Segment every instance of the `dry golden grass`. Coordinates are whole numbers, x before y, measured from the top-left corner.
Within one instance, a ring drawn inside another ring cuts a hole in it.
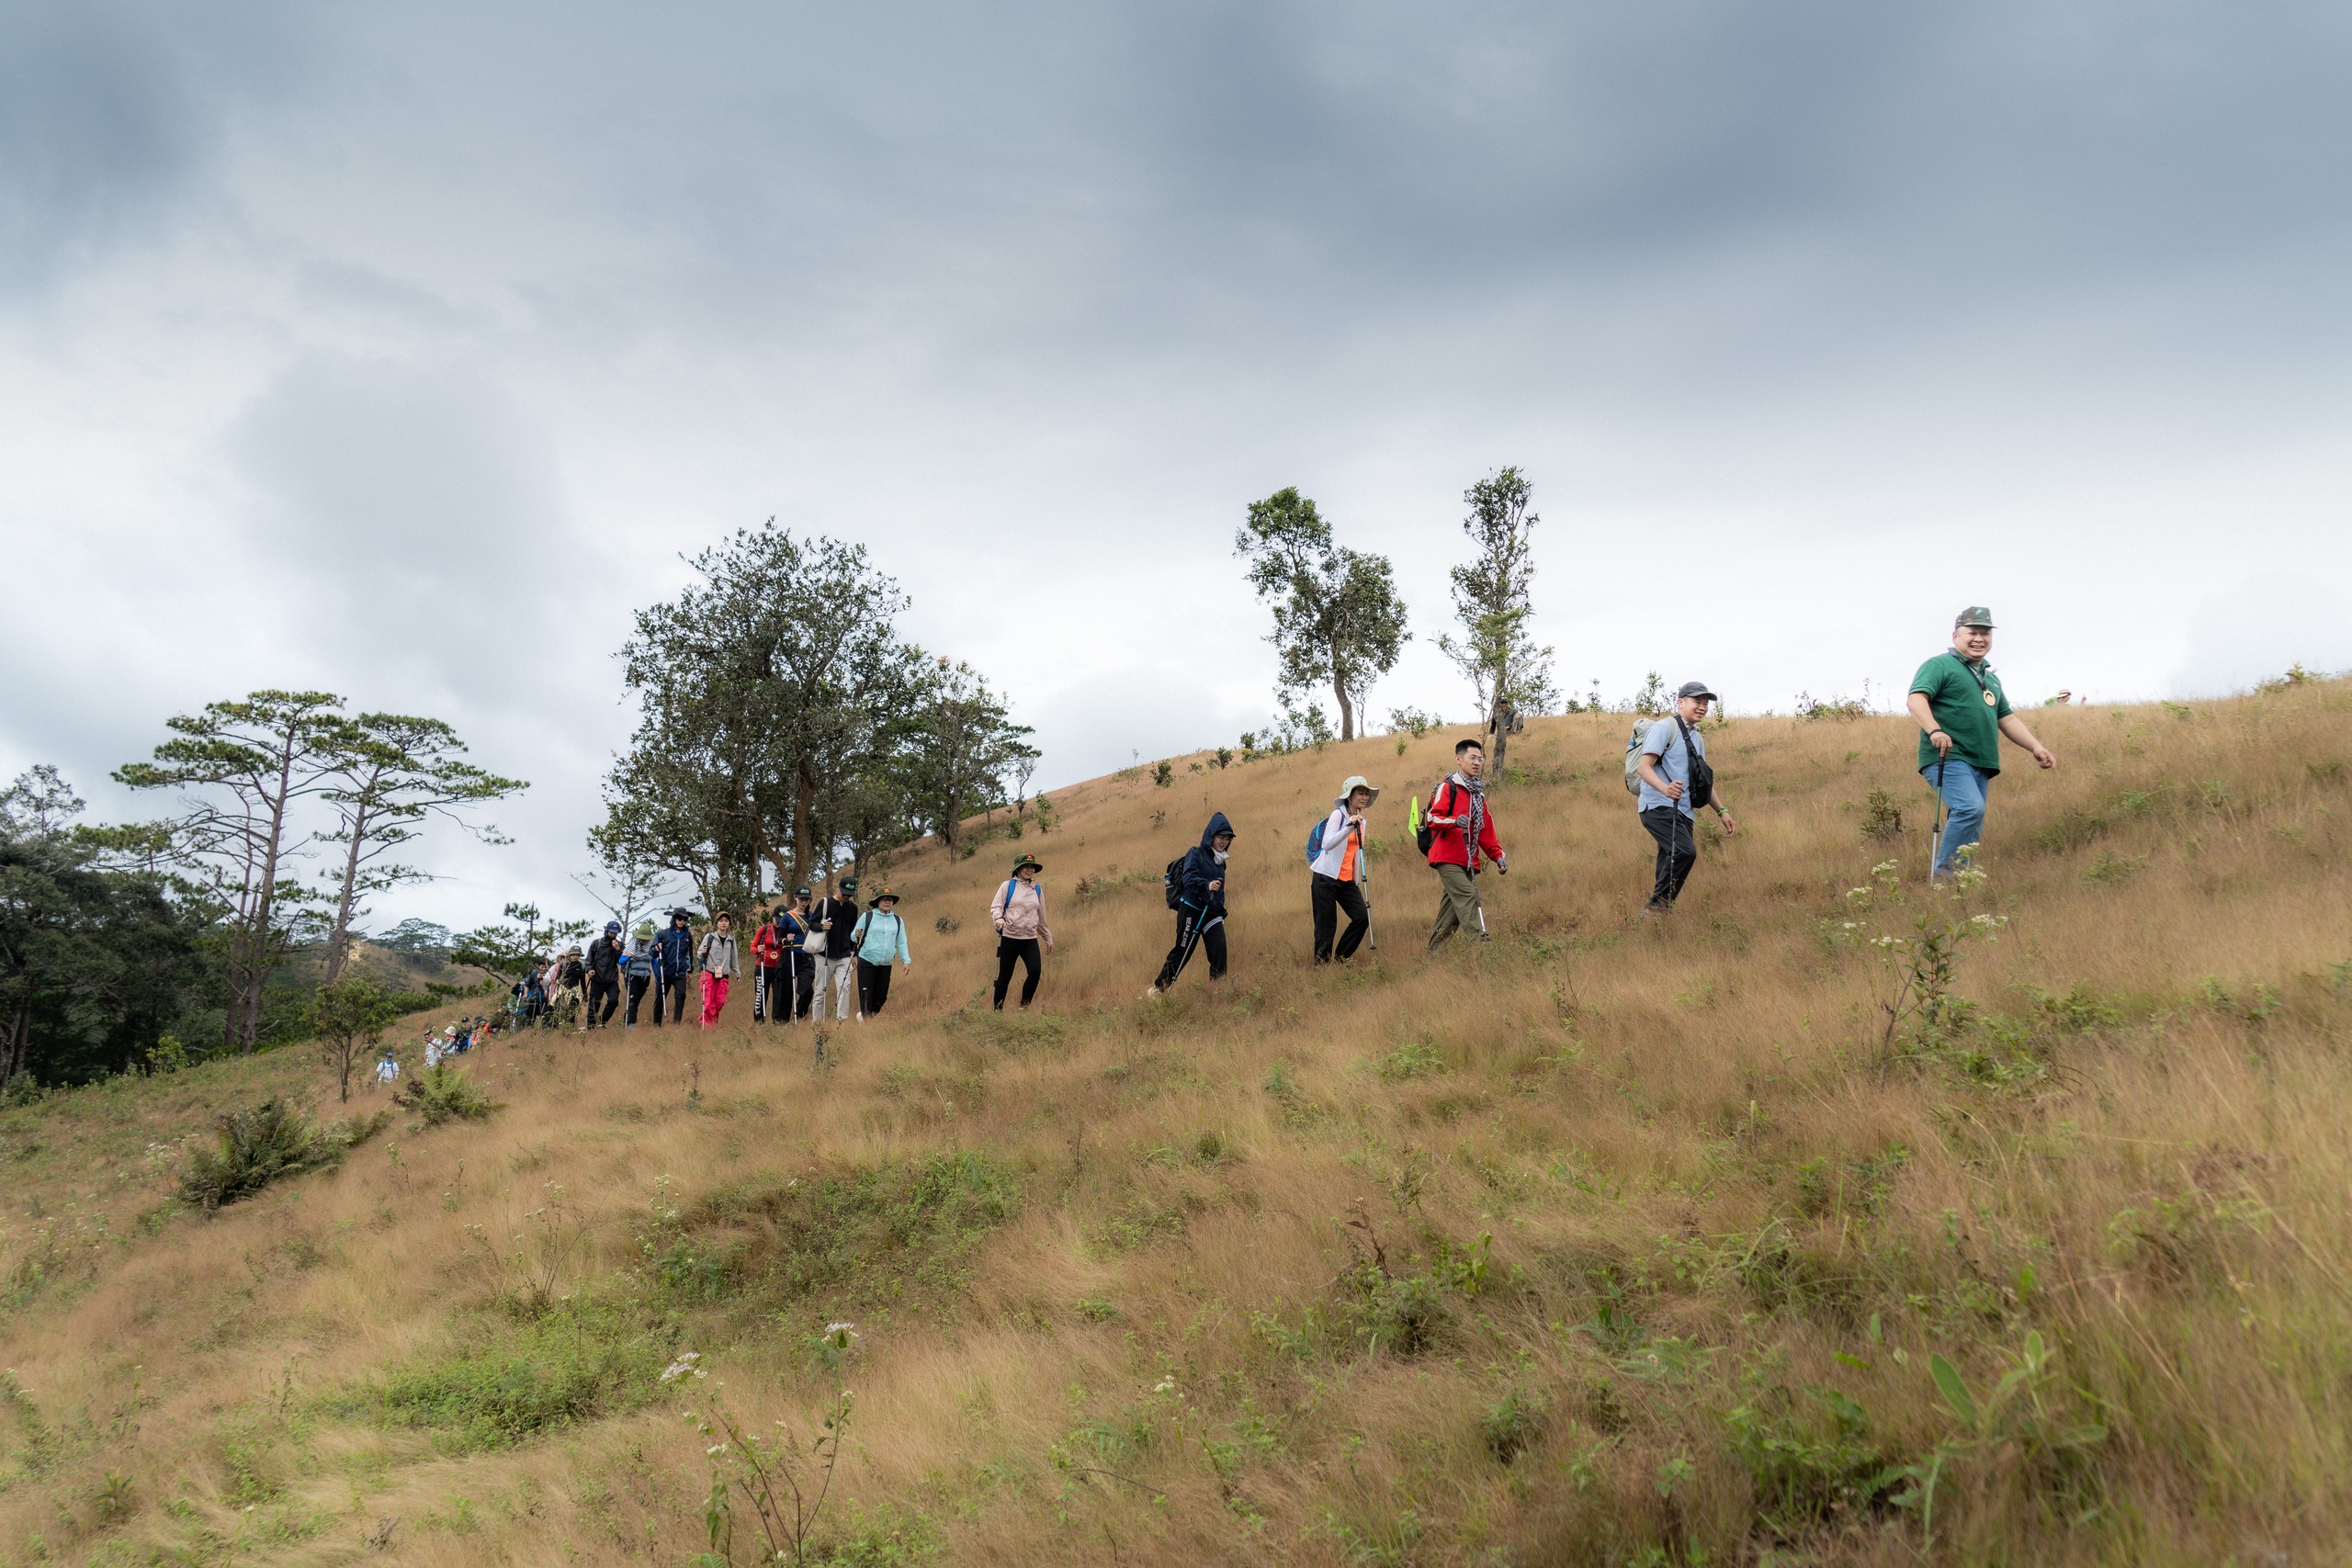
[[[1965,950],[1958,991],[1997,1021],[1947,1046],[1888,1053],[1879,953],[1837,936],[1875,861],[1901,860],[1909,903],[1872,919],[1908,931],[1928,818],[1902,723],[1737,719],[1711,740],[1741,835],[1711,844],[1671,920],[1636,924],[1650,852],[1618,781],[1623,719],[1533,721],[1494,806],[1515,871],[1485,886],[1496,942],[1423,954],[1435,884],[1404,842],[1404,806],[1450,755],[1451,735],[1306,755],[1068,790],[1041,840],[1058,939],[1035,1020],[989,1016],[987,899],[1012,846],[956,862],[931,849],[895,867],[916,955],[881,1021],[835,1032],[843,1064],[813,1073],[806,1031],[752,1030],[741,995],[721,1028],[538,1039],[469,1059],[504,1108],[486,1122],[384,1134],[346,1163],[204,1218],[164,1202],[182,1140],[221,1107],[280,1090],[332,1099],[302,1052],[89,1090],[1,1114],[0,1359],[26,1393],[0,1406],[0,1562],[685,1562],[706,1548],[707,1440],[684,1419],[718,1396],[752,1422],[808,1425],[837,1381],[808,1342],[831,1318],[856,1321],[855,1416],[823,1539],[839,1562],[1476,1563],[2323,1561],[2348,1550],[2352,1256],[2346,1224],[2348,689],[2319,682],[2226,703],[2039,714],[2064,768],[2002,776],[1973,910],[2008,916],[1998,942]],[[526,1377],[573,1356],[614,1355],[603,1404],[489,1447],[450,1425],[389,1425],[364,1392],[401,1371],[447,1369],[469,1347]],[[1382,781],[1373,893],[1382,949],[1344,972],[1310,967],[1302,840],[1342,776]],[[1138,1000],[1170,935],[1157,874],[1216,807],[1236,819],[1232,975],[1211,986],[1200,959],[1163,1002]],[[1940,1354],[1985,1402],[2037,1332],[2050,1359],[1972,1438],[1929,1376]],[[539,1248],[560,1206],[558,1299],[542,1314],[507,1304]],[[1865,840],[1858,809],[1874,787],[1905,807],[1899,841]],[[864,1232],[824,1204],[882,1170]],[[710,1374],[663,1386],[650,1373],[686,1348]],[[918,1168],[949,1172],[936,1203],[903,1187]],[[2083,988],[2071,1027],[2034,1000]],[[1912,1482],[1940,1452],[1930,1522]],[[1417,1300],[1425,1345],[1396,1338]],[[1831,1390],[1862,1420],[1840,1437]]]

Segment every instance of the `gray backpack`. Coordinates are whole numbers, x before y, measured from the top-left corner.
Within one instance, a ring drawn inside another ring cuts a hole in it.
[[[1643,744],[1655,725],[1665,722],[1663,718],[1636,718],[1634,724],[1623,763],[1623,782],[1628,794],[1638,797],[1642,785],[1639,771],[1640,759],[1644,754]]]

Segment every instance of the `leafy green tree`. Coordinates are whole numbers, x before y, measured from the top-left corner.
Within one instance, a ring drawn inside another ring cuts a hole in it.
[[[535,904],[508,903],[503,912],[508,921],[520,921],[520,926],[503,923],[484,926],[458,937],[448,955],[452,963],[481,969],[510,987],[543,962],[559,942],[576,941],[587,935],[589,922],[549,920]]]
[[[958,848],[963,820],[1007,800],[1010,782],[1039,756],[1023,739],[1033,731],[1012,721],[1005,703],[969,664],[936,658],[921,689],[907,771],[908,795],[916,825],[937,833],[951,851]]]
[[[1296,695],[1330,688],[1339,705],[1340,740],[1355,739],[1358,708],[1374,680],[1393,669],[1410,633],[1389,559],[1336,545],[1329,526],[1312,502],[1292,486],[1252,504],[1236,537],[1235,553],[1250,560],[1250,581],[1273,610],[1275,626],[1269,637],[1279,658],[1278,689],[1287,710]]]
[[[369,893],[427,879],[427,874],[383,858],[421,836],[418,825],[430,815],[456,822],[485,843],[508,843],[494,829],[462,816],[468,807],[510,796],[527,787],[526,783],[492,774],[462,760],[465,746],[450,725],[437,719],[379,713],[360,715],[345,738],[334,783],[321,795],[338,815],[338,828],[316,838],[344,847],[343,863],[331,878],[336,905],[327,947],[324,979],[331,987],[340,976],[348,959],[358,901]]]
[[[622,654],[627,680],[642,705],[639,729],[606,784],[607,819],[592,840],[599,851],[692,874],[709,904],[728,889],[756,886],[763,864],[785,886],[822,876],[853,817],[873,817],[875,779],[891,774],[908,745],[922,685],[922,654],[899,638],[893,620],[907,604],[894,582],[872,569],[862,547],[820,536],[800,539],[771,521],[694,558],[701,581],[673,601],[641,611]]]
[[[1453,604],[1465,636],[1458,642],[1450,634],[1440,638],[1439,647],[1475,684],[1484,722],[1492,737],[1491,772],[1498,778],[1505,760],[1512,718],[1519,714],[1548,711],[1558,700],[1551,682],[1551,647],[1535,647],[1529,627],[1534,565],[1531,534],[1540,516],[1531,510],[1532,484],[1515,467],[1507,467],[1464,491],[1470,510],[1463,525],[1477,551],[1470,563],[1452,569]]]
[[[185,791],[187,813],[157,826],[164,835],[161,857],[194,889],[223,910],[220,931],[229,999],[223,1021],[223,1047],[250,1053],[256,1043],[266,980],[290,953],[317,940],[327,924],[314,893],[287,873],[301,841],[289,842],[293,814],[303,801],[337,787],[345,760],[362,738],[358,728],[337,712],[345,699],[328,693],[265,690],[166,721],[176,736],[155,748],[152,761],[129,763],[112,776],[131,789]]]
[[[53,768],[43,764],[0,794],[0,1086],[26,1072],[47,1083],[82,1081],[134,1067],[207,992],[208,967],[200,944],[207,924],[204,909],[175,902],[160,873],[119,870],[110,865],[104,836],[74,823],[83,806]]]
[[[311,999],[307,1018],[326,1065],[338,1072],[340,1099],[347,1103],[354,1067],[371,1054],[387,1028],[401,1013],[381,987],[361,975],[322,986]]]

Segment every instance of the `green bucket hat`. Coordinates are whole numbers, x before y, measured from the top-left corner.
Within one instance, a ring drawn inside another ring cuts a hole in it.
[[[1042,871],[1042,863],[1032,855],[1024,852],[1017,857],[1011,869],[1011,874],[1016,876],[1023,868],[1034,868]]]
[[[878,908],[885,901],[896,903],[899,897],[895,890],[886,886],[874,895],[868,905],[868,908]]]

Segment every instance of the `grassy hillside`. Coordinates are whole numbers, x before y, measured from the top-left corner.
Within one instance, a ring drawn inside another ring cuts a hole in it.
[[[1012,846],[900,864],[916,957],[881,1022],[835,1032],[842,1065],[813,1071],[807,1033],[752,1030],[741,1000],[719,1030],[537,1039],[470,1059],[502,1108],[483,1122],[390,1129],[345,1161],[205,1217],[170,1201],[172,1179],[216,1109],[330,1082],[297,1051],[0,1111],[0,1562],[685,1563],[710,1547],[714,1413],[806,1447],[837,1386],[854,1404],[807,1560],[843,1563],[2266,1562],[2335,1560],[2352,1547],[2352,1235],[2346,1226],[2352,688],[2316,682],[2225,703],[2038,714],[2062,771],[2012,770],[1996,786],[1983,886],[1949,905],[1920,886],[1927,813],[1903,722],[1736,719],[1711,739],[1742,833],[1713,841],[1671,920],[1636,924],[1651,852],[1618,781],[1623,720],[1579,716],[1532,722],[1494,807],[1515,872],[1485,884],[1493,944],[1422,953],[1436,886],[1404,842],[1405,797],[1437,773],[1453,736],[1394,742],[1071,789],[1040,839],[1059,943],[1035,1017],[990,1015],[986,900]],[[1302,839],[1340,778],[1383,782],[1373,892],[1381,948],[1344,972],[1310,969]],[[1139,999],[1170,932],[1156,877],[1214,807],[1237,819],[1231,976]],[[1958,927],[1952,990],[1900,996],[1908,942]],[[756,1560],[760,1518],[732,1493],[733,1560]],[[1873,789],[1902,812],[1868,838]]]

